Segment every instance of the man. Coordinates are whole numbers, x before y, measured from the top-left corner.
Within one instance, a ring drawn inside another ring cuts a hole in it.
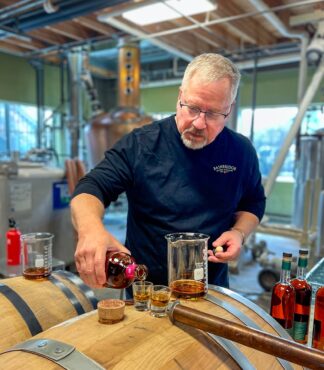
[[[164,235],[174,232],[198,232],[210,235],[208,273],[209,283],[228,287],[228,267],[226,262],[238,258],[243,241],[255,228],[264,214],[265,198],[256,153],[249,140],[225,127],[226,120],[231,111],[240,81],[240,74],[236,66],[228,59],[216,54],[201,54],[187,66],[179,92],[175,115],[140,128],[123,137],[112,149],[107,151],[103,160],[78,183],[71,203],[72,219],[79,238],[75,255],[76,265],[81,277],[89,286],[100,287],[105,281],[104,263],[107,250],[130,251],[137,262],[148,266],[150,282],[167,284],[167,245]],[[127,228],[125,248],[105,228],[102,221],[105,208],[125,190],[128,200]],[[212,247],[226,245],[225,251],[213,254]]]

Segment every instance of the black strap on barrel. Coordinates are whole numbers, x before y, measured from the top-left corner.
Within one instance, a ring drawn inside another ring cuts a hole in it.
[[[25,322],[32,336],[33,336],[43,331],[43,330],[33,311],[31,309],[21,297],[14,290],[9,287],[5,285],[0,283],[0,292],[12,303],[15,308],[20,314],[21,317]]]
[[[51,282],[60,289],[69,300],[75,309],[78,315],[84,314],[86,312],[77,298],[72,291],[59,280],[57,279],[52,275],[51,274],[48,278],[49,281]]]
[[[79,288],[80,290],[84,295],[91,303],[94,309],[97,309],[97,305],[98,301],[92,289],[91,289],[85,284],[83,282],[79,277],[72,273],[65,270],[56,270],[55,273],[56,274],[65,278],[69,280]]]

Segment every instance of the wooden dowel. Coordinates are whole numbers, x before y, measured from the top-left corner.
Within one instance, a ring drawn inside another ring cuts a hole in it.
[[[324,369],[324,352],[314,349],[309,348],[305,346],[289,340],[255,329],[220,318],[182,305],[177,302],[168,310],[170,320],[174,322],[179,322],[228,339],[269,354],[312,369]]]

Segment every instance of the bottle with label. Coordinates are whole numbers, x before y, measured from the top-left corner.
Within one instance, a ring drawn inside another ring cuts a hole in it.
[[[21,243],[20,241],[21,233],[18,229],[15,221],[13,218],[9,218],[9,229],[6,234],[6,238],[7,260],[7,265],[19,265],[20,263],[20,252],[21,248],[20,247]]]
[[[107,252],[105,265],[106,279],[105,287],[119,289],[127,288],[129,286],[136,280],[145,280],[149,271],[145,265],[137,265],[134,258],[130,255],[122,252]]]
[[[275,284],[272,290],[271,306],[270,310],[270,314],[282,327],[286,329],[289,334],[292,335],[294,313],[295,299],[295,289],[290,283],[291,263],[292,257],[292,253],[283,253],[281,274],[279,282]]]
[[[303,344],[307,343],[307,339],[308,327],[310,312],[312,289],[311,285],[306,281],[306,270],[308,262],[308,250],[300,250],[299,255],[297,271],[297,275],[295,279],[291,280],[291,284],[295,289],[296,298],[295,299],[295,306],[293,328],[293,339],[298,342]]]
[[[324,351],[324,285],[317,290],[315,297],[314,317],[313,336],[312,347],[320,350]]]

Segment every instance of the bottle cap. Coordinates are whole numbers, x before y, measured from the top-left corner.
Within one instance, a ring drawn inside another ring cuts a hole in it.
[[[303,255],[307,256],[308,254],[308,250],[305,250],[301,249],[300,251],[299,249],[299,254],[302,255]]]
[[[14,218],[10,218],[8,219],[9,223],[9,227],[11,228],[15,228],[16,226],[16,220],[15,222]]]
[[[292,253],[289,253],[283,252],[283,257],[290,258],[292,258]]]

